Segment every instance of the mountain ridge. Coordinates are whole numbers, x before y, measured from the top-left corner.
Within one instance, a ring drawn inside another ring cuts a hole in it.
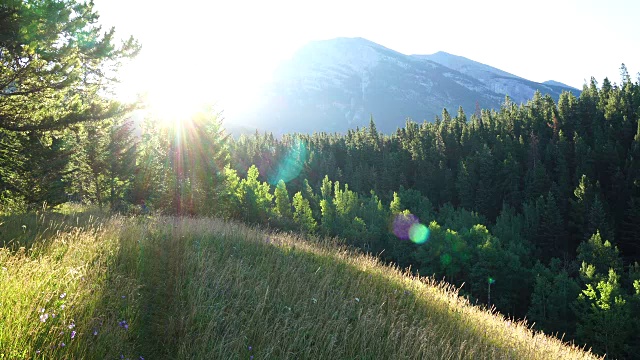
[[[290,132],[344,132],[351,128],[366,125],[372,115],[382,132],[391,133],[404,124],[407,118],[417,121],[431,121],[442,113],[443,107],[454,113],[461,106],[467,113],[471,113],[479,106],[485,109],[498,109],[507,95],[516,103],[526,102],[538,90],[557,99],[564,90],[579,94],[578,90],[551,80],[544,83],[538,83],[464,57],[443,52],[439,52],[429,55],[406,55],[366,39],[342,37],[328,40],[313,41],[300,48],[289,60],[284,62],[275,70],[272,81],[265,86],[260,97],[260,103],[248,109],[242,118],[244,124],[279,134]]]

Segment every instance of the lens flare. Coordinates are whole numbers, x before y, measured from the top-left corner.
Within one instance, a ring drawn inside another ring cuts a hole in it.
[[[296,178],[301,172],[307,159],[308,151],[305,143],[298,139],[292,145],[288,152],[278,166],[275,175],[271,176],[269,181],[272,185],[276,185],[281,179],[286,183]]]
[[[393,228],[392,230],[394,235],[400,239],[405,240],[410,240],[410,230],[413,225],[419,224],[419,220],[415,215],[411,214],[397,214],[393,221]]]
[[[428,239],[430,232],[429,228],[423,224],[419,223],[414,223],[409,230],[409,237],[412,242],[417,244],[421,244],[425,243]]]

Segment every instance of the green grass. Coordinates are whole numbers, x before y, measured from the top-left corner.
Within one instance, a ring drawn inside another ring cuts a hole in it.
[[[353,252],[332,241],[315,239],[305,240],[289,234],[270,234],[238,224],[211,219],[142,218],[104,217],[69,213],[64,215],[24,215],[0,219],[0,237],[7,246],[0,249],[0,358],[113,359],[125,358],[138,359],[253,359],[570,359],[596,358],[591,354],[529,329],[525,324],[508,321],[501,316],[471,305],[448,286],[426,278],[419,278],[380,263],[374,258]]]

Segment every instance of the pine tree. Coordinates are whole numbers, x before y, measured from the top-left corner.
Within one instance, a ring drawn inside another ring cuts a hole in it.
[[[132,106],[122,106],[116,102],[103,97],[104,91],[115,80],[103,74],[112,74],[122,60],[135,56],[140,48],[133,37],[116,47],[113,29],[103,33],[101,27],[96,25],[98,14],[94,11],[92,2],[79,2],[75,0],[44,0],[35,2],[19,1],[4,2],[2,6],[3,15],[2,22],[2,36],[0,44],[0,129],[12,131],[40,131],[60,129],[76,123],[108,119],[130,110]]]
[[[593,347],[594,352],[604,353],[614,358],[623,357],[627,354],[629,341],[632,335],[631,331],[633,322],[628,301],[620,286],[620,276],[611,268],[604,278],[594,283],[588,283],[576,301],[576,307],[578,320],[577,325],[577,336],[578,340]]]
[[[597,231],[588,240],[580,244],[577,250],[577,259],[578,263],[582,264],[582,268],[581,273],[586,282],[599,279],[606,275],[611,268],[619,274],[622,270],[622,261],[619,256],[619,252],[617,247],[613,246],[610,241],[606,240],[602,241],[601,232]]]
[[[247,178],[241,181],[243,214],[243,220],[252,223],[266,223],[269,216],[269,212],[271,207],[272,196],[269,191],[269,184],[265,182],[261,183],[258,181],[259,172],[256,166],[252,164],[247,173]]]
[[[286,185],[283,180],[280,180],[277,185],[275,191],[275,213],[279,216],[287,219],[291,219],[292,217],[291,203],[289,199],[289,195],[286,188]]]
[[[136,172],[137,150],[137,142],[133,133],[134,130],[132,121],[125,121],[111,127],[109,135],[109,143],[106,150],[107,156],[107,179],[109,190],[109,202],[112,210],[125,210],[123,202],[126,194],[129,190]]]
[[[301,192],[297,192],[293,198],[293,205],[294,209],[293,217],[294,221],[304,233],[314,233],[316,229],[317,225],[316,220],[313,218],[311,209],[308,200],[303,197]]]
[[[556,199],[553,193],[549,192],[544,202],[544,207],[541,215],[541,219],[539,237],[536,244],[539,248],[543,261],[547,262],[553,257],[564,257],[568,255],[567,233],[565,227],[565,223],[557,205]]]
[[[403,212],[403,209],[400,198],[397,192],[393,192],[393,199],[390,204],[389,209],[391,213],[391,214],[395,215],[399,214]]]
[[[536,323],[536,327],[551,333],[564,334],[566,338],[572,338],[575,334],[575,317],[572,311],[572,306],[580,292],[580,288],[576,281],[571,278],[566,270],[562,268],[558,259],[553,259],[549,269],[538,262],[532,272],[535,277],[535,281],[533,291],[531,295],[531,305],[526,316],[532,321]]]

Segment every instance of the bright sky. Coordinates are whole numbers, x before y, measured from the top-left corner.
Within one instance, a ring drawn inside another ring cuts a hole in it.
[[[135,37],[144,45],[141,54],[121,75],[123,92],[134,93],[147,90],[155,102],[168,103],[195,101],[214,101],[227,113],[247,101],[258,83],[267,79],[278,63],[289,57],[300,47],[310,41],[342,37],[363,37],[404,54],[428,54],[441,51],[463,56],[538,82],[552,79],[579,88],[593,75],[600,83],[607,75],[612,82],[620,82],[619,70],[621,63],[625,62],[634,82],[640,67],[640,27],[636,21],[640,10],[640,0],[540,0],[524,2],[510,0],[432,1],[325,0],[321,1],[285,0],[254,1],[216,0],[212,1],[200,0],[161,1],[153,0],[94,0],[103,24],[116,27],[118,35]]]

